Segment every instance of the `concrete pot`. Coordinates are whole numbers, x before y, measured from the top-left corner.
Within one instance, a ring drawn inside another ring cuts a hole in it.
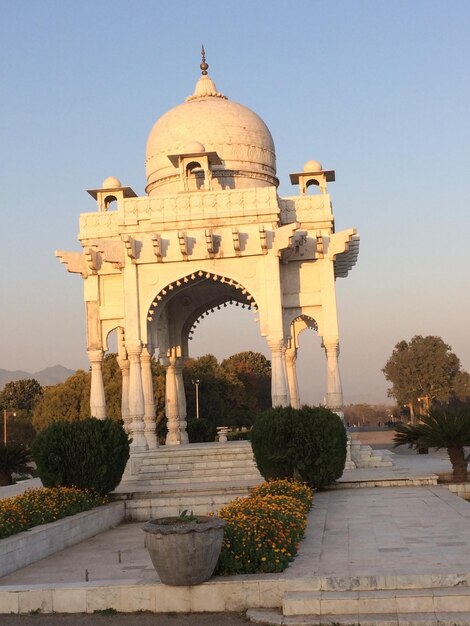
[[[196,516],[196,520],[186,521],[178,517],[170,517],[151,520],[144,525],[145,543],[154,566],[162,583],[169,585],[184,586],[199,584],[209,579],[212,575],[218,560],[222,545],[225,521],[216,517]]]

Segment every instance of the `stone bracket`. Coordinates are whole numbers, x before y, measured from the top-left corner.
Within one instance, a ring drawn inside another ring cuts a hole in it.
[[[66,267],[68,272],[73,273],[79,273],[84,279],[88,277],[89,273],[87,263],[84,254],[81,252],[71,252],[56,250],[55,255]]]
[[[178,239],[181,252],[182,256],[185,261],[188,260],[188,243],[186,235],[183,231],[178,231]]]
[[[162,243],[161,236],[162,235],[153,233],[151,236],[152,244],[154,249],[154,253],[157,259],[157,262],[162,262],[163,260],[162,249]]]
[[[129,235],[125,234],[120,236],[124,244],[127,255],[134,262],[137,257],[137,249],[136,242],[135,238]]]
[[[105,262],[109,262],[117,269],[122,269],[125,263],[124,256],[124,249],[121,242],[116,240],[92,240],[92,246],[96,248],[97,252],[101,253]]]
[[[236,256],[241,256],[241,255],[240,234],[238,229],[236,228],[232,228],[232,235],[233,245]]]
[[[264,225],[260,225],[259,228],[260,243],[261,245],[262,254],[267,254],[268,250],[267,243],[267,234]]]

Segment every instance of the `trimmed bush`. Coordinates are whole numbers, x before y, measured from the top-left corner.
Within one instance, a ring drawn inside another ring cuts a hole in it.
[[[203,418],[196,419],[194,418],[187,419],[187,429],[189,441],[191,443],[213,442],[215,440],[217,432],[215,424],[207,419]]]
[[[265,479],[294,479],[306,483],[313,488],[320,489],[332,483],[342,475],[345,466],[347,436],[342,420],[332,411],[323,407],[311,407],[305,406],[300,409],[289,407],[277,407],[262,414],[255,420],[251,436],[253,451],[258,469]]]
[[[121,424],[112,419],[100,420],[92,418],[74,422],[57,422],[40,432],[33,445],[32,455],[37,464],[38,473],[45,487],[65,486],[91,490],[99,494],[107,494],[119,484],[129,456],[129,447],[130,441]]]

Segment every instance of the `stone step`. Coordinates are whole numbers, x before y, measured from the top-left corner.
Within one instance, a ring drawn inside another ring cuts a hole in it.
[[[194,483],[189,490],[186,485],[162,485],[160,481],[156,486],[139,484],[136,491],[135,485],[120,486],[119,490],[112,494],[113,500],[124,500],[126,508],[126,521],[146,521],[152,518],[178,515],[185,509],[192,511],[196,514],[206,514],[210,512],[216,512],[235,498],[248,496],[251,488],[259,484],[263,480],[259,478],[255,480],[241,481],[238,485],[234,485],[230,482],[222,483]]]
[[[200,470],[218,468],[239,467],[254,466],[254,462],[252,457],[241,457],[239,456],[232,459],[214,459],[208,458],[199,460],[183,459],[179,459],[172,461],[169,459],[164,461],[160,460],[150,461],[144,461],[141,466],[141,472],[151,471],[157,467],[160,471],[191,470]]]
[[[136,457],[161,459],[166,458],[185,457],[196,458],[200,456],[208,455],[212,457],[217,455],[224,456],[232,453],[236,454],[243,453],[247,453],[252,454],[251,443],[248,441],[243,441],[239,442],[215,443],[189,444],[174,446],[160,446],[153,450],[138,453],[134,453]]]
[[[327,625],[348,626],[470,626],[470,612],[434,612],[392,613],[360,614],[326,614],[319,617],[306,615],[302,616],[285,616],[278,609],[249,609],[245,615],[252,623],[276,626],[323,626]]]
[[[470,612],[470,587],[451,587],[453,588],[402,589],[384,590],[328,592],[301,591],[284,593],[282,609],[284,616],[303,616],[307,615],[320,617],[324,615],[371,615],[387,613],[389,614],[447,612],[445,613],[462,612]]]
[[[261,479],[260,473],[250,472],[246,472],[234,474],[229,472],[219,475],[202,474],[188,475],[181,475],[165,476],[145,477],[149,485],[185,485],[190,486],[201,483],[203,481],[209,484],[215,484],[229,480],[235,483],[241,481],[245,481]]]

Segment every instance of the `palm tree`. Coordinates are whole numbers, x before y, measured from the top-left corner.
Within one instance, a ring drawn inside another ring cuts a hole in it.
[[[430,447],[438,449],[446,448],[453,470],[453,478],[455,482],[465,482],[467,478],[467,464],[464,447],[470,445],[470,406],[461,404],[441,406],[431,408],[428,415],[421,417],[421,422],[417,424],[397,424],[395,428],[394,447],[405,445],[417,449],[425,447]]]
[[[6,443],[0,442],[0,486],[10,485],[13,482],[12,477],[12,473],[29,473],[32,469],[27,465],[31,460],[31,456],[28,450],[20,444],[12,443]]]

